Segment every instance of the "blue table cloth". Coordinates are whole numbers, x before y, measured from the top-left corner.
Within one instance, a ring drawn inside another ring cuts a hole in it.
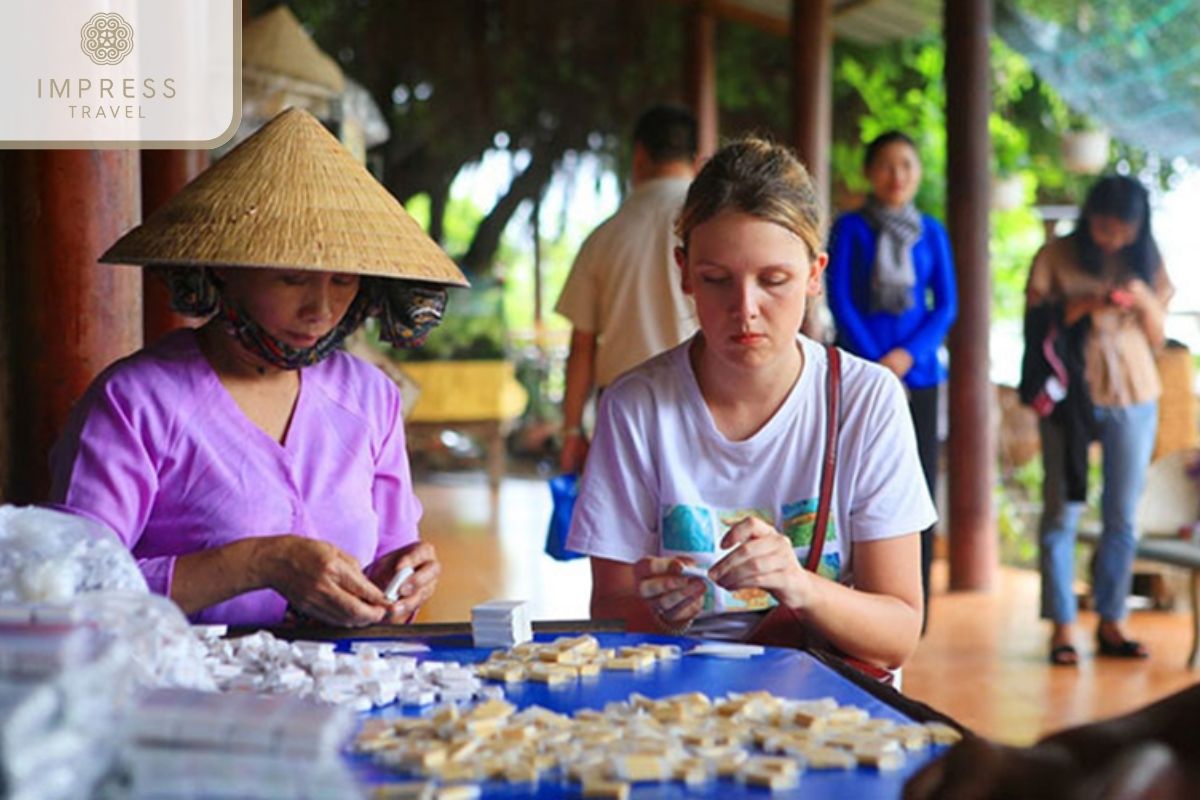
[[[533,682],[506,687],[507,700],[520,708],[536,704],[566,714],[585,708],[599,709],[609,702],[626,700],[634,691],[655,699],[694,690],[715,698],[728,693],[766,690],[778,696],[799,699],[834,698],[839,704],[859,706],[875,717],[891,719],[902,725],[918,722],[806,652],[768,647],[763,655],[743,660],[685,655],[697,640],[637,634],[594,633],[602,647],[619,647],[649,642],[681,645],[685,653],[682,659],[658,662],[652,669],[637,672],[603,671],[599,676],[553,687]],[[889,773],[861,767],[850,771],[805,771],[796,789],[772,794],[764,789],[743,786],[727,778],[697,790],[680,783],[634,785],[631,798],[719,797],[724,798],[798,797],[878,800],[899,798],[905,780],[946,748],[934,746],[923,752],[909,753],[905,766]],[[484,798],[580,798],[580,785],[552,776],[533,786],[493,781],[482,784]],[[443,636],[417,640],[432,647],[424,658],[472,663],[486,660],[492,650],[473,648],[469,636]],[[346,755],[357,778],[369,785],[413,779],[373,764],[367,756]],[[365,713],[364,717],[420,716],[423,709],[392,706]],[[534,640],[548,643],[563,634],[538,634]],[[362,640],[343,640],[343,648]]]

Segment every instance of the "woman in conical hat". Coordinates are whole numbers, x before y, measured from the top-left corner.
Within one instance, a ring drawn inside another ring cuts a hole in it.
[[[412,491],[398,389],[382,372],[338,349],[338,344],[370,315],[378,318],[383,339],[399,345],[417,345],[441,317],[447,286],[467,284],[460,271],[362,166],[310,114],[287,110],[182,190],[173,200],[116,243],[101,261],[154,266],[167,279],[177,311],[211,318],[197,330],[180,330],[106,369],[81,400],[52,455],[55,503],[108,524],[129,547],[153,590],[174,599],[195,622],[277,624],[293,609],[325,622],[344,625],[404,622],[431,595],[440,569],[432,546],[419,541],[420,504]],[[394,578],[405,574],[397,599],[384,591]]]

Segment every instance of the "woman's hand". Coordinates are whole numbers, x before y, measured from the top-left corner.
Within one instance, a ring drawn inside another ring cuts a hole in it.
[[[398,600],[388,606],[383,622],[387,624],[403,624],[409,622],[419,609],[432,595],[436,587],[441,570],[434,546],[426,542],[416,542],[383,555],[366,568],[366,575],[378,587],[386,587],[393,577],[407,566],[414,571],[400,586]]]
[[[1143,280],[1135,278],[1125,283],[1121,290],[1129,299],[1129,306],[1137,315],[1141,327],[1152,347],[1156,349],[1162,346],[1165,340],[1164,319],[1166,311],[1163,299],[1147,284]]]
[[[913,358],[910,352],[903,348],[894,348],[882,357],[878,363],[893,372],[899,379],[903,379],[911,369],[913,364]]]
[[[755,517],[746,517],[731,527],[720,543],[721,549],[733,550],[710,568],[709,575],[720,586],[730,591],[757,587],[769,592],[782,604],[790,608],[803,608],[807,606],[812,577],[799,562],[792,541],[765,522]]]
[[[1072,326],[1083,318],[1103,309],[1109,309],[1115,306],[1110,292],[1102,295],[1081,297],[1067,301],[1063,313],[1064,321],[1067,326]]]
[[[260,585],[274,589],[284,596],[295,609],[311,617],[330,624],[351,627],[358,627],[381,622],[388,612],[388,603],[382,590],[366,578],[356,559],[338,547],[325,541],[290,534],[255,539],[256,548],[252,563],[261,576]]]
[[[677,558],[646,557],[634,564],[634,580],[639,595],[664,629],[678,629],[691,623],[703,608],[703,600],[706,588],[703,579],[682,575],[681,570],[685,560]]]
[[[577,430],[566,434],[563,439],[559,466],[561,472],[569,474],[582,472],[589,450],[589,441],[582,433]]]

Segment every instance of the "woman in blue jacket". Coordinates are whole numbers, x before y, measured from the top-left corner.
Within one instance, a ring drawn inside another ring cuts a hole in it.
[[[938,353],[957,312],[957,303],[953,261],[947,233],[939,221],[918,211],[913,203],[921,178],[921,164],[914,141],[902,132],[890,131],[874,139],[865,150],[864,169],[873,190],[862,208],[841,216],[832,229],[829,251],[828,286],[830,307],[838,327],[838,344],[853,354],[878,362],[896,374],[907,388],[922,466],[931,494],[935,494],[938,453],[937,424],[938,392],[948,373]],[[922,532],[922,577],[927,609],[933,541],[931,528]]]

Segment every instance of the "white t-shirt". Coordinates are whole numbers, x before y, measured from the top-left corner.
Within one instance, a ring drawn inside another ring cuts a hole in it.
[[[618,211],[591,233],[579,251],[555,309],[570,320],[576,330],[597,334],[595,385],[605,387],[626,370],[682,342],[696,330],[694,307],[680,286],[680,272],[672,254],[678,241],[673,228],[681,209],[690,181],[682,178],[659,178],[640,184],[627,198]]]
[[[567,544],[570,550],[630,564],[646,556],[687,555],[705,569],[725,555],[717,546],[731,525],[748,516],[758,516],[792,539],[801,563],[807,556],[815,522],[826,428],[825,396],[828,361],[824,347],[804,337],[798,337],[805,358],[801,376],[776,414],[747,441],[730,441],[718,430],[700,392],[688,356],[691,339],[622,376],[604,394]],[[915,533],[932,525],[937,517],[920,466],[910,414],[901,383],[883,367],[843,353],[837,469],[827,532],[819,569],[821,575],[848,585],[853,585],[852,544]],[[704,613],[757,610],[773,605],[775,600],[759,589],[730,594],[709,586]]]

